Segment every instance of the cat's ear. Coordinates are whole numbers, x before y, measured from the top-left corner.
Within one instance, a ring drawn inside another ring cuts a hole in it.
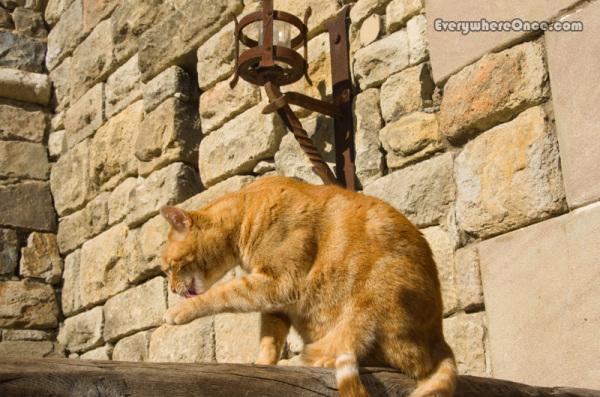
[[[174,207],[163,207],[160,211],[161,214],[168,222],[175,231],[182,234],[187,234],[192,226],[192,219],[190,215],[185,211],[181,209]]]

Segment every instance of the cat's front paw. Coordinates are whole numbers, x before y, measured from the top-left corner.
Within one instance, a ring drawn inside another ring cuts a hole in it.
[[[193,309],[184,304],[185,302],[173,306],[167,310],[164,316],[164,320],[167,324],[172,325],[179,325],[186,324],[190,322],[195,319]]]

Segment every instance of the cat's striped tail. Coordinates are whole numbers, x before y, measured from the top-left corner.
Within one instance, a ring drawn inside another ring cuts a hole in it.
[[[336,370],[335,372],[336,376],[338,390],[341,397],[370,397],[370,395],[365,388],[360,379],[358,361],[356,355],[352,353],[344,353],[336,358],[335,366]]]
[[[428,377],[419,381],[416,388],[409,397],[429,397],[433,396],[446,397],[453,397],[455,391],[457,376],[457,368],[452,353],[449,356],[441,360],[434,372]]]

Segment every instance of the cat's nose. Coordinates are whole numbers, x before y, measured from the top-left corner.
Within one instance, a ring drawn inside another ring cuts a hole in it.
[[[175,293],[173,294],[177,293],[176,288],[174,286],[170,286],[172,287],[170,288],[172,293]]]

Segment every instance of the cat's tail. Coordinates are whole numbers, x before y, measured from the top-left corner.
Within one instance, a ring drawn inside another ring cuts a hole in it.
[[[441,360],[433,373],[426,378],[419,380],[417,384],[417,388],[411,393],[409,397],[450,397],[454,396],[457,378],[457,370],[454,358],[451,352],[450,352],[449,356]]]
[[[365,388],[361,381],[359,374],[359,369],[357,357],[354,353],[345,353],[336,357],[335,370],[337,385],[339,391],[340,397],[370,397],[370,395]]]

